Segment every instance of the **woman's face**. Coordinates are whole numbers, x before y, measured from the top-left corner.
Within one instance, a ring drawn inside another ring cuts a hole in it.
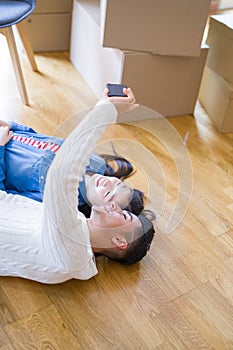
[[[131,199],[132,193],[131,189],[124,183],[120,179],[113,177],[109,177],[97,174],[90,176],[85,176],[86,190],[86,196],[90,203],[94,206],[102,206],[112,202],[116,203],[119,207],[123,208],[128,205]]]

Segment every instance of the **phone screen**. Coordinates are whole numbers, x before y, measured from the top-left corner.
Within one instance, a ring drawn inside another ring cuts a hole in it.
[[[109,91],[108,96],[110,97],[114,96],[127,97],[127,95],[123,92],[123,88],[127,88],[128,87],[124,84],[112,84],[108,83],[107,85],[106,83],[106,87],[107,87]]]

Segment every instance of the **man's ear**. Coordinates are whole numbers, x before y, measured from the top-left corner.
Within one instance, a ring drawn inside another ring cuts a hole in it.
[[[113,237],[112,240],[112,242],[117,248],[122,249],[122,250],[127,248],[128,244],[126,240],[123,236],[116,236],[118,237]]]

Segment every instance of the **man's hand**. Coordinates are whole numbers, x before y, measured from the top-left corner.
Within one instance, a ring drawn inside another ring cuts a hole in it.
[[[127,96],[128,97],[108,97],[108,92],[110,91],[106,88],[104,92],[103,97],[105,99],[107,99],[116,107],[118,114],[123,113],[129,112],[135,109],[140,105],[138,104],[136,104],[136,100],[134,95],[131,89],[129,88],[124,88],[123,91]]]
[[[0,126],[5,126],[9,127],[9,130],[11,128],[11,124],[5,121],[0,119]]]
[[[9,128],[9,126],[0,126],[0,146],[4,146],[10,141],[12,134]]]

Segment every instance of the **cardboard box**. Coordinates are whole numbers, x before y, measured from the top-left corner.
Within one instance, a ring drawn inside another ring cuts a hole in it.
[[[122,51],[117,49],[105,48],[101,46],[100,35],[99,5],[98,1],[92,0],[74,1],[71,37],[71,46],[70,55],[71,61],[97,97],[101,99],[104,87],[107,82],[124,83],[130,86],[134,91],[137,99],[140,104],[153,109],[165,116],[170,116],[186,114],[192,114],[196,102],[201,79],[208,50],[208,48],[202,48],[200,57],[184,57],[155,55],[148,53],[126,51]]]
[[[185,57],[163,56],[144,53],[126,53],[124,56],[124,63],[122,73],[122,82],[129,85],[134,91],[138,102],[161,113],[164,116],[169,116],[193,114],[198,94],[202,76],[208,51],[208,47],[202,47],[200,57]]]
[[[225,79],[231,83],[233,83],[233,11],[231,14],[217,15],[211,16],[210,21],[207,42],[210,48],[206,64],[210,68],[220,75]]]
[[[218,129],[220,131],[226,133],[233,133],[233,85],[225,80],[213,70],[207,67],[205,67],[199,95],[199,100],[202,105],[206,111],[213,123]]]
[[[193,56],[199,56],[202,39],[209,11],[210,0],[197,0],[193,1],[181,0],[126,0],[101,0],[101,34],[102,46],[107,47],[118,48],[122,50],[127,50],[142,51],[164,55]]]
[[[60,13],[68,12],[70,13],[72,9],[72,0],[37,0],[36,3],[36,7],[33,13],[35,14],[36,13]]]
[[[70,36],[71,18],[71,14],[67,13],[62,13],[52,14],[33,14],[24,21],[28,36],[32,45],[33,51],[52,51],[69,50],[70,46]]]
[[[24,22],[25,23],[27,32],[34,51],[50,51],[69,50],[70,44],[71,10],[72,12],[72,0],[36,0],[36,7],[32,15],[27,18]]]

